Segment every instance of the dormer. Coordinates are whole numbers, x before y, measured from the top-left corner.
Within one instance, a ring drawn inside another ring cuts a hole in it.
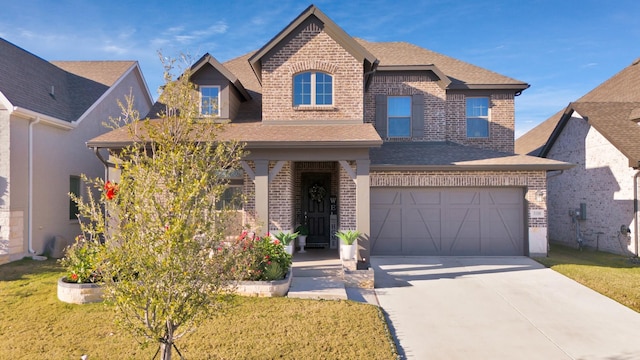
[[[262,88],[262,119],[264,123],[276,124],[281,123],[362,123],[364,115],[363,97],[365,84],[377,64],[376,58],[312,4],[292,22],[252,56],[248,60]]]
[[[200,112],[203,117],[211,116],[223,120],[232,120],[236,117],[241,102],[247,101],[251,98],[249,94],[235,75],[234,75],[212,56],[207,53],[198,60],[191,68],[191,82],[195,84],[200,98]]]

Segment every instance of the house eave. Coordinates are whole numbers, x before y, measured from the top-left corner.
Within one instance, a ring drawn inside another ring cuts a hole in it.
[[[379,147],[382,145],[382,141],[373,140],[375,141],[289,141],[285,142],[279,141],[256,141],[246,142],[246,148],[249,149],[307,149],[329,149],[352,148],[366,148]]]
[[[70,122],[66,121],[43,114],[17,106],[14,106],[11,113],[16,116],[27,119],[39,119],[41,123],[47,124],[53,127],[60,129],[67,130],[71,130],[77,127],[77,122]]]
[[[517,92],[520,92],[529,88],[531,86],[528,84],[523,83],[519,84],[455,84],[448,87],[449,90],[513,90]]]
[[[369,168],[373,171],[545,171],[566,170],[576,166],[572,164],[550,164],[546,165],[534,164],[498,165],[466,165],[462,164],[430,165],[406,165],[384,164],[372,164]]]

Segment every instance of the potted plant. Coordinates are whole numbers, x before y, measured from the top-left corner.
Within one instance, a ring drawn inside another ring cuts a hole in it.
[[[352,260],[355,256],[355,242],[361,233],[356,230],[341,230],[336,233],[336,235],[341,241],[340,250],[341,248],[341,256],[342,260]]]
[[[101,252],[104,246],[99,241],[93,240],[86,240],[82,234],[76,237],[74,244],[73,244],[66,249],[65,257],[58,262],[67,269],[67,274],[58,280],[58,298],[64,302],[80,304],[91,302],[98,302],[102,300],[103,289],[102,288],[102,275],[99,268]]]
[[[287,232],[287,233],[281,231],[274,235],[284,246],[285,250],[289,255],[293,255],[294,249],[294,241],[298,236],[298,232],[292,233]]]
[[[306,244],[306,239],[309,234],[309,230],[307,225],[305,224],[301,224],[296,228],[296,232],[298,235],[298,243],[300,247],[300,253],[305,253],[304,247]]]

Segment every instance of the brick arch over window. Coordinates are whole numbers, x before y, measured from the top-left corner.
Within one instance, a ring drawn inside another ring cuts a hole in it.
[[[318,71],[327,73],[333,76],[337,72],[338,68],[336,64],[323,61],[313,60],[308,60],[294,63],[288,65],[288,72],[291,77],[299,73],[311,71]]]

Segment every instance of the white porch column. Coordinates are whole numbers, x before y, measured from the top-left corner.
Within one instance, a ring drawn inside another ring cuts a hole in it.
[[[358,261],[363,261],[368,264],[370,261],[370,181],[369,173],[370,169],[370,160],[356,160],[356,228],[362,234],[358,241],[359,246],[358,247],[357,257]]]
[[[255,177],[254,181],[255,187],[255,206],[257,221],[265,227],[263,232],[267,232],[269,227],[269,160],[254,160],[255,168]]]

